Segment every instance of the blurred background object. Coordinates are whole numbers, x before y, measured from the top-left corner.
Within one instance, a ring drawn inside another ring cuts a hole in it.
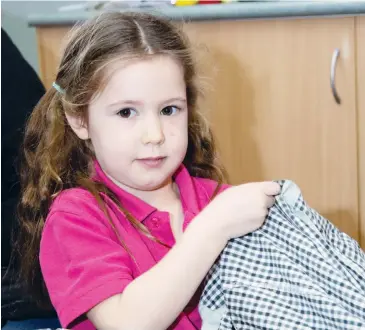
[[[16,209],[20,193],[18,169],[19,152],[22,144],[24,126],[32,110],[44,93],[45,89],[37,74],[25,59],[5,31],[1,28],[1,110],[1,151],[2,155],[1,160],[1,269],[1,324],[7,329],[31,330],[35,328],[48,327],[52,325],[59,326],[55,311],[51,309],[40,308],[32,296],[28,294],[24,284],[19,278],[19,272],[18,261],[14,254],[14,246],[13,242],[16,238],[18,225],[16,214]],[[27,328],[22,321],[31,322]]]

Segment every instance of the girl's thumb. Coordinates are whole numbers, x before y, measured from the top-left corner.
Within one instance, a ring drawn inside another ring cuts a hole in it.
[[[271,196],[275,196],[279,194],[281,190],[281,188],[279,184],[271,181],[272,182],[263,182],[263,191],[266,195]]]

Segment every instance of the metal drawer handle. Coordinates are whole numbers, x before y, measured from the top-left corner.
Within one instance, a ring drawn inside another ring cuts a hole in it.
[[[336,71],[337,60],[340,54],[340,50],[339,49],[335,49],[332,56],[331,66],[330,81],[332,93],[337,104],[341,104],[341,100],[336,89],[335,81]]]

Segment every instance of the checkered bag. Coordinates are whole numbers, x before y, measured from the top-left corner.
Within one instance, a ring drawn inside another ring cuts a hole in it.
[[[306,204],[298,187],[292,181],[278,181],[282,188],[281,194],[276,198],[276,203],[270,210],[264,225],[258,230],[245,236],[230,240],[207,276],[206,283],[200,302],[200,309],[208,309],[211,313],[224,310],[216,329],[222,330],[241,329],[309,329],[313,330],[352,329],[365,329],[365,255],[356,241],[338,229]],[[209,323],[209,319],[203,319],[206,313],[202,313],[203,323]]]

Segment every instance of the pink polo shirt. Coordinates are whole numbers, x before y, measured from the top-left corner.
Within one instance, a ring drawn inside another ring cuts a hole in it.
[[[91,194],[85,190],[78,187],[63,191],[56,199],[48,215],[42,236],[40,251],[40,263],[45,282],[52,302],[58,314],[62,326],[80,330],[90,330],[95,328],[85,315],[91,308],[111,296],[122,293],[125,287],[134,279],[158,263],[170,249],[151,240],[138,232],[130,223],[112,200],[106,199],[107,207],[117,231],[135,259],[135,263],[125,249],[121,246],[109,221]],[[136,219],[144,224],[156,238],[171,247],[175,242],[169,221],[169,214],[158,210],[140,199],[126,192],[112,182],[101,169],[98,163],[95,163],[96,179],[102,182],[116,194],[122,204]],[[185,218],[183,225],[183,231],[198,213],[208,204],[216,186],[216,182],[206,179],[192,177],[182,165],[175,174],[174,179],[179,188]],[[170,329],[183,330],[201,329],[201,321],[197,306],[199,298],[198,292],[177,319]]]

